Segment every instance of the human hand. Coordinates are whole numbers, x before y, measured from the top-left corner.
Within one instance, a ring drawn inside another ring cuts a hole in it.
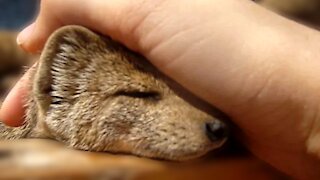
[[[17,42],[26,50],[34,52],[41,50],[48,36],[56,29],[64,25],[73,24],[82,25],[118,40],[129,48],[142,54],[163,72],[192,92],[229,115],[233,121],[241,130],[238,135],[240,140],[256,155],[281,170],[298,178],[319,177],[319,157],[312,157],[320,154],[317,139],[319,134],[320,120],[318,116],[319,111],[320,75],[319,65],[320,51],[320,33],[280,17],[248,1],[221,0],[205,1],[168,1],[164,0],[144,1],[137,0],[133,2],[128,0],[106,1],[94,0],[90,1],[80,0],[56,1],[42,0],[40,13],[34,24],[30,26],[21,33]],[[0,117],[5,123],[13,125],[21,124],[24,111],[22,107],[22,96],[27,93],[25,87],[27,83],[24,79],[11,92],[4,102],[0,112]]]

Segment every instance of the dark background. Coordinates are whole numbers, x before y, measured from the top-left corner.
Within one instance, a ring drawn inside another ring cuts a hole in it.
[[[37,13],[38,7],[38,0],[0,0],[0,8],[1,6],[0,15],[0,29],[13,30],[20,30],[27,25],[32,22],[32,21]]]

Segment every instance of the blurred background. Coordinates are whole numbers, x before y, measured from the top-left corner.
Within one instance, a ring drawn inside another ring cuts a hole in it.
[[[35,16],[37,12],[38,8],[38,0],[0,0],[0,5],[1,9],[0,14],[0,29],[3,30],[20,30],[31,22]]]
[[[14,85],[26,68],[25,67],[33,63],[34,58],[32,58],[26,53],[19,48],[16,44],[16,38],[17,32],[21,30],[25,27],[32,22],[37,13],[39,5],[39,0],[0,0],[0,5],[1,9],[0,14],[0,106],[8,91]]]

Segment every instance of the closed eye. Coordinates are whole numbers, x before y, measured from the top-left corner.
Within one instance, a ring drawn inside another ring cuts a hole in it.
[[[157,92],[150,91],[150,92],[131,91],[120,91],[115,94],[117,96],[124,96],[134,98],[146,99],[155,100],[160,100],[161,97],[159,93]]]

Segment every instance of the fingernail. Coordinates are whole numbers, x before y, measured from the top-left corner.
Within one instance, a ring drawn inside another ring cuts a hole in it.
[[[35,25],[35,23],[33,23],[27,27],[20,32],[17,37],[17,40],[16,41],[19,46],[23,45],[31,35],[34,29]]]

